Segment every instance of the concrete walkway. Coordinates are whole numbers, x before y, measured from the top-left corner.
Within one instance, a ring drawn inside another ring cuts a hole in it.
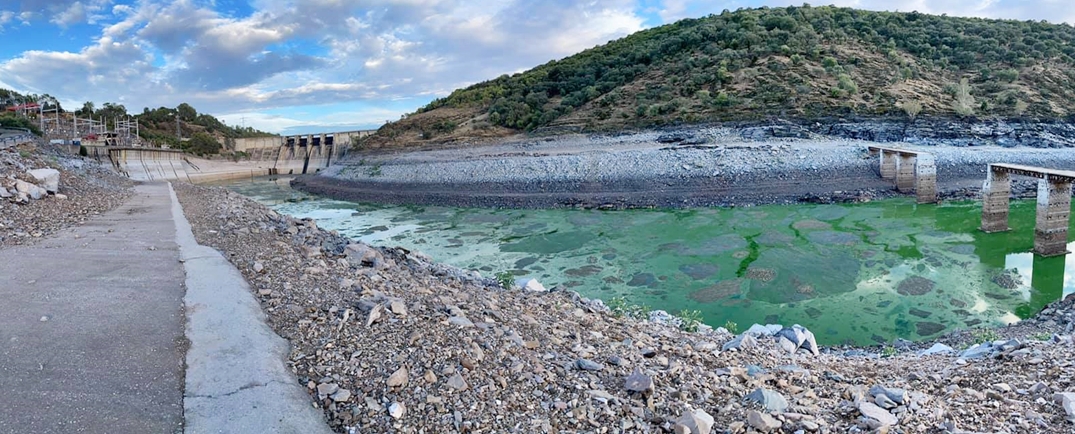
[[[32,246],[0,249],[0,433],[136,433],[173,433],[183,431],[183,357],[185,350],[182,304],[184,272],[176,243],[167,185],[139,186],[133,198],[121,207]]]
[[[0,433],[220,433],[243,432],[276,433],[326,433],[331,432],[284,364],[288,346],[264,324],[264,315],[239,273],[215,250],[197,245],[169,184],[139,185],[133,198],[121,207],[32,246],[0,249]]]

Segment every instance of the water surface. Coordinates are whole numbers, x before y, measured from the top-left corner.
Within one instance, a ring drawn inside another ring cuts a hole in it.
[[[980,233],[980,202],[916,205],[910,197],[859,204],[817,205],[778,205],[725,209],[599,211],[593,210],[504,210],[362,204],[321,198],[290,190],[284,177],[275,182],[265,179],[228,183],[230,188],[291,216],[316,219],[319,226],[370,243],[422,251],[440,262],[479,271],[488,276],[504,271],[537,278],[547,287],[562,285],[587,296],[607,300],[623,296],[630,302],[672,312],[688,309],[701,311],[707,323],[719,327],[730,321],[744,327],[754,323],[801,324],[813,330],[822,344],[891,342],[895,338],[920,339],[933,337],[949,329],[1012,323],[1035,314],[1045,305],[1075,290],[1073,256],[1044,258],[1032,255],[1035,202],[1012,201],[1011,232],[992,234]]]

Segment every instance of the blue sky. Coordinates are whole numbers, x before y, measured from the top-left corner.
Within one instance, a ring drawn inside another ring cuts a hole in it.
[[[0,0],[0,86],[26,93],[47,93],[59,98],[66,108],[76,109],[85,101],[122,103],[132,112],[186,102],[229,123],[284,133],[373,128],[409,112],[454,89],[560,58],[645,28],[740,7],[782,6],[801,2],[694,0],[590,0],[583,2],[560,0]],[[1067,0],[837,0],[836,5],[873,9],[1075,23],[1075,10]]]

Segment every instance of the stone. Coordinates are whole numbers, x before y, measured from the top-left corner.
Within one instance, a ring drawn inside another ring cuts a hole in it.
[[[390,304],[390,311],[394,314],[401,316],[407,316],[407,311],[406,307],[404,303],[400,301],[392,301]]]
[[[939,343],[935,343],[934,345],[927,349],[920,352],[919,355],[923,356],[932,355],[945,355],[954,353],[954,349],[947,345]]]
[[[393,402],[389,407],[389,413],[391,417],[395,419],[399,419],[403,417],[406,411],[406,408],[404,404],[400,402]]]
[[[35,179],[36,183],[42,188],[51,193],[57,193],[60,180],[60,174],[59,170],[48,168],[29,170],[26,174]]]
[[[24,194],[31,199],[35,200],[39,200],[47,195],[47,191],[39,186],[20,180],[16,180],[15,183],[16,192]]]
[[[450,324],[462,327],[474,327],[474,323],[465,317],[459,316],[454,316],[448,319]]]
[[[886,410],[872,403],[865,401],[860,401],[858,404],[858,409],[862,415],[869,418],[877,421],[882,426],[895,426],[898,422],[895,416],[890,413]]]
[[[540,282],[535,279],[531,278],[520,278],[515,281],[516,286],[520,288],[525,291],[534,292],[549,292]]]
[[[631,392],[640,393],[645,395],[653,392],[655,388],[652,377],[645,375],[640,369],[636,368],[625,380],[625,389]]]
[[[10,192],[4,187],[0,186],[0,198],[9,198],[14,197],[14,194]]]
[[[389,376],[386,382],[388,387],[398,387],[405,386],[408,382],[408,371],[405,367],[401,367]]]
[[[713,417],[703,410],[697,409],[685,413],[677,420],[677,424],[687,428],[690,434],[710,434],[715,421]]]
[[[601,364],[587,359],[577,359],[574,364],[577,369],[588,371],[600,371],[605,367]]]
[[[345,258],[352,264],[358,266],[373,266],[384,263],[383,255],[376,249],[365,244],[359,243],[353,243],[347,245],[344,250]]]
[[[906,396],[907,394],[905,390],[898,388],[889,388],[879,385],[875,385],[868,390],[869,395],[875,397],[880,396],[884,396],[898,404],[906,404]]]
[[[885,395],[881,394],[875,396],[874,399],[875,404],[885,409],[891,409],[897,407],[898,405],[888,397]]]
[[[744,398],[748,402],[750,402],[761,405],[767,412],[784,412],[790,406],[785,397],[779,393],[765,388],[758,388]]]
[[[336,383],[320,383],[316,388],[318,392],[319,397],[323,398],[324,397],[329,396],[337,392],[340,389]]]
[[[770,432],[781,428],[784,425],[768,414],[760,412],[756,410],[749,410],[747,413],[747,423],[756,430],[763,432]]]
[[[819,355],[819,349],[814,334],[800,325],[796,324],[791,327],[781,329],[776,335],[785,338],[796,346],[794,351],[802,347],[809,351],[814,355]]]
[[[780,325],[776,325],[772,324],[766,325],[754,324],[748,329],[743,333],[758,336],[773,336],[779,332],[784,328]]]
[[[965,359],[976,359],[986,357],[991,354],[993,349],[991,344],[987,343],[982,344],[977,344],[969,348],[961,353],[958,357]]]
[[[431,384],[436,382],[437,381],[437,377],[433,371],[431,370],[427,370],[423,377],[424,378],[426,382]]]
[[[334,402],[344,402],[348,400],[352,396],[351,392],[347,389],[340,389],[330,396]]]
[[[1075,424],[1075,393],[1069,392],[1065,392],[1063,393],[1056,393],[1053,397],[1054,401],[1060,404],[1065,413],[1066,420]]]
[[[264,267],[262,263],[260,262],[255,262],[253,266],[253,270],[257,273],[261,273],[264,271]]]
[[[722,351],[727,351],[731,350],[742,351],[752,348],[758,343],[753,334],[743,333],[722,346]]]
[[[454,389],[458,391],[466,390],[469,386],[460,374],[456,373],[447,380],[447,384]]]

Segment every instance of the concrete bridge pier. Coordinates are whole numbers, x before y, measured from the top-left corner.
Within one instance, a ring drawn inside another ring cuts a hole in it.
[[[937,192],[936,165],[933,155],[929,154],[918,154],[915,166],[915,185],[916,199],[918,204],[929,203],[937,203]]]
[[[915,178],[917,155],[909,154],[899,154],[898,157],[896,175],[896,186],[898,191],[902,193],[907,193],[913,190],[915,185]]]
[[[1069,253],[1067,249],[1068,231],[1071,205],[1072,183],[1070,179],[1053,179],[1048,177],[1039,180],[1034,247],[1034,252],[1044,256],[1055,256]]]
[[[1010,176],[1008,172],[997,170],[991,165],[982,189],[983,205],[981,231],[988,233],[1001,232],[1009,230],[1008,224],[1010,187]]]
[[[898,155],[892,152],[884,150],[880,150],[880,172],[882,179],[892,180],[896,177],[897,169],[897,163]]]

